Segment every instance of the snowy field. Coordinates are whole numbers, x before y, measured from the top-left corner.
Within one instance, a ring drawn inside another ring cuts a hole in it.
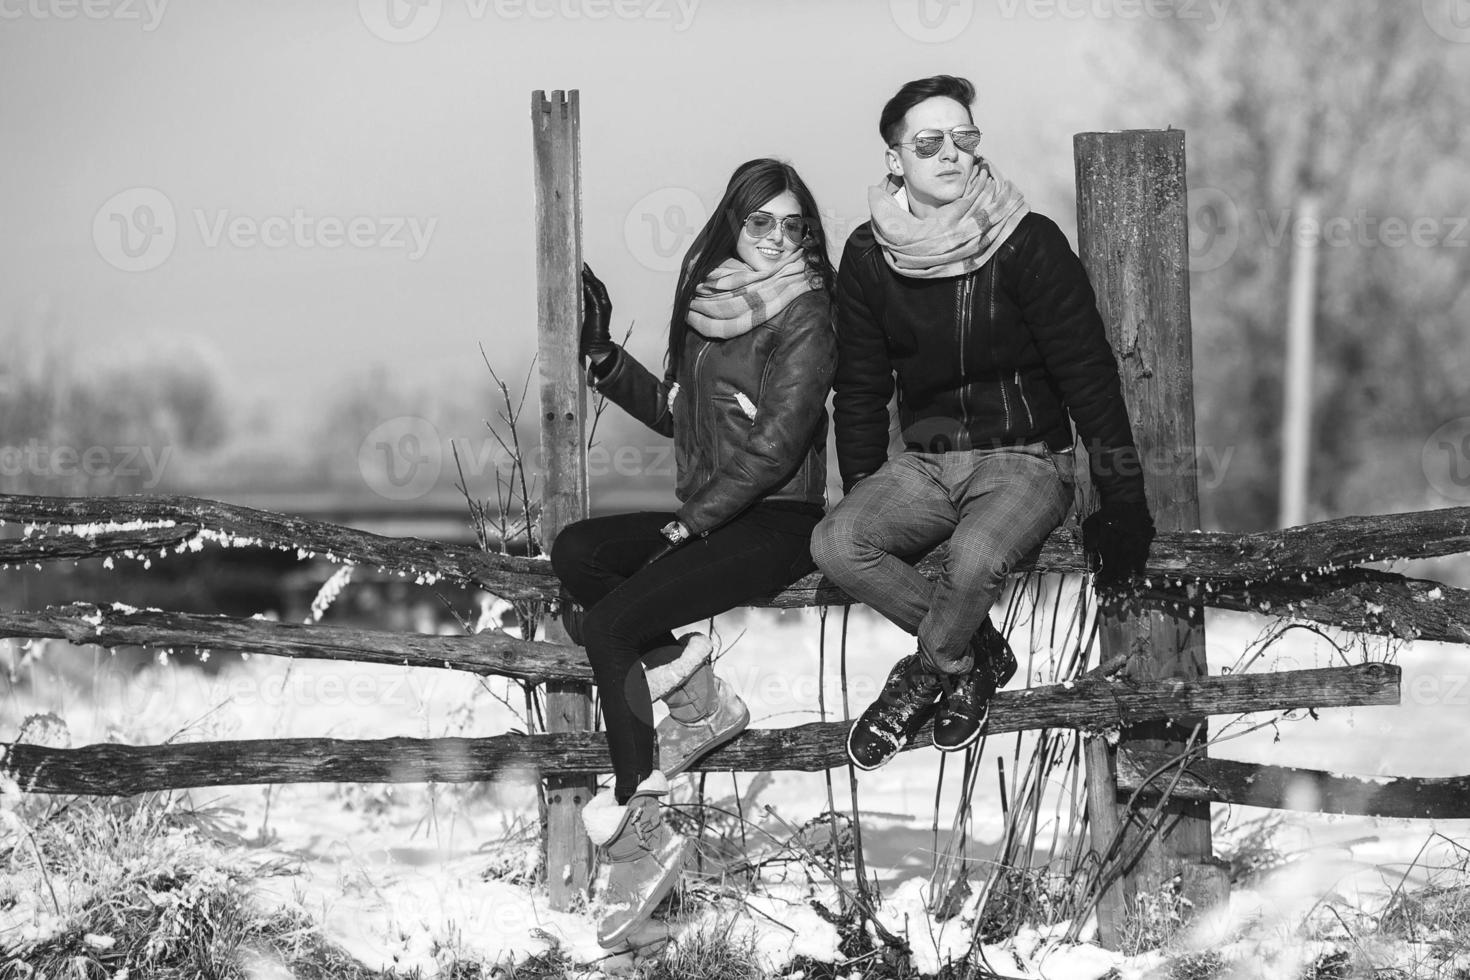
[[[534,863],[534,786],[518,777],[481,787],[302,785],[193,791],[193,803],[220,808],[224,838],[261,869],[259,886],[272,900],[299,905],[324,925],[327,934],[370,967],[433,970],[446,941],[494,960],[544,951],[553,938],[578,961],[614,974],[634,964],[631,955],[607,957],[594,940],[595,915],[550,912],[544,894],[523,882]],[[209,675],[164,661],[133,675],[111,666],[106,650],[11,643],[0,659],[11,670],[0,703],[0,737],[13,738],[22,717],[50,711],[65,724],[45,726],[52,744],[276,737],[488,736],[521,726],[519,688],[455,672],[254,657]],[[1404,668],[1401,706],[1324,710],[1219,742],[1212,755],[1365,775],[1449,776],[1466,774],[1469,745],[1465,651],[1450,645],[1336,637],[1296,628],[1261,650],[1265,618],[1212,612],[1207,619],[1210,669],[1293,670],[1388,658]],[[1253,945],[1240,947],[1241,958],[1262,957],[1262,937],[1278,936],[1283,964],[1309,962],[1321,946],[1300,939],[1303,924],[1338,902],[1371,914],[1404,879],[1421,882],[1428,868],[1456,863],[1457,842],[1470,845],[1470,820],[1435,823],[1287,814],[1271,843],[1295,859],[1286,871],[1254,890],[1236,890],[1227,916],[1203,926],[1198,942],[1212,945],[1250,925]],[[918,968],[929,973],[970,945],[963,915],[940,924],[924,911],[937,842],[944,848],[960,797],[959,760],[950,759],[936,806],[940,753],[924,747],[857,779],[865,859],[881,881],[887,926],[910,939]],[[838,611],[827,618],[825,671],[819,669],[822,627],[816,611],[741,610],[715,620],[722,648],[717,668],[749,702],[756,727],[784,727],[817,720],[820,691],[830,720],[843,717]],[[761,890],[734,904],[650,924],[635,940],[650,943],[716,915],[755,931],[768,968],[779,969],[797,955],[838,962],[837,931],[810,909],[809,899],[838,903],[833,885],[792,865],[775,865]],[[828,780],[823,773],[780,772],[768,775],[710,773],[705,786],[706,799],[733,808],[738,794],[758,852],[760,828],[782,838],[828,809]],[[1060,947],[1044,935],[1024,933],[986,952],[993,969],[1005,976],[1060,978],[1145,975],[1158,957],[1126,959],[1090,945]],[[854,714],[870,701],[894,660],[912,649],[913,640],[864,608],[851,614],[846,656],[848,704]],[[983,747],[964,855],[980,867],[994,854],[1003,826],[994,758],[1025,762],[1031,736],[998,736]],[[1032,683],[1050,682],[1065,628],[1021,616],[1011,627],[1011,640]],[[1216,806],[1219,851],[1265,814]],[[850,812],[848,773],[832,771],[835,809]],[[1216,718],[1213,734],[1230,735],[1249,726]],[[1043,849],[1058,831],[1045,816],[1036,838]],[[692,800],[695,776],[687,776],[675,798]],[[719,881],[693,878],[713,892]]]

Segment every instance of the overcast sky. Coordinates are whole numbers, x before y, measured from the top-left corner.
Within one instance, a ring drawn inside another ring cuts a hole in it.
[[[484,341],[506,365],[522,364],[533,344],[535,308],[529,99],[534,88],[581,90],[586,254],[610,285],[620,325],[636,317],[635,352],[657,360],[678,255],[737,163],[773,154],[792,161],[812,186],[838,240],[866,217],[865,188],[882,174],[876,114],[897,85],[941,70],[971,76],[980,92],[976,113],[990,157],[1028,193],[1034,205],[1072,229],[1071,133],[1116,127],[1122,118],[1096,66],[1125,22],[1040,0],[873,0],[789,3],[718,0],[284,0],[173,0],[0,0],[0,208],[7,232],[0,239],[0,312],[6,325],[36,321],[45,310],[75,342],[95,347],[164,339],[201,345],[223,366],[233,395],[307,412],[326,395],[308,379],[359,376],[382,363],[407,384],[482,383],[476,344]],[[1200,3],[1201,29],[1212,13]]]

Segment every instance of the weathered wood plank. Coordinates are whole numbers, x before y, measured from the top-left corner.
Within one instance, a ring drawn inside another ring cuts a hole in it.
[[[569,774],[607,772],[605,736],[595,732],[569,732],[533,736],[505,735],[481,738],[349,740],[331,739],[281,739],[189,743],[160,746],[92,745],[72,750],[21,744],[9,744],[0,765],[29,792],[119,795],[170,788],[293,782],[460,782],[489,780],[511,769]],[[990,735],[1046,727],[1068,727],[1095,730],[1160,718],[1192,719],[1211,714],[1399,703],[1400,670],[1394,665],[1376,663],[1347,667],[1204,678],[1197,681],[1133,683],[1098,679],[999,693],[992,706],[987,731]],[[749,730],[693,767],[698,771],[821,770],[844,765],[847,723],[830,721],[774,730]],[[925,749],[932,743],[932,729],[925,728],[914,745]]]
[[[538,366],[540,374],[540,443],[545,466],[541,487],[540,543],[547,554],[563,528],[589,515],[585,422],[586,390],[579,356],[581,307],[581,180],[579,91],[534,92],[531,105],[537,234]],[[581,817],[582,807],[596,791],[593,781],[586,775],[546,774],[547,827],[545,836],[547,881],[551,907],[564,911],[585,898],[591,880],[592,852]],[[556,682],[547,685],[545,696],[546,725],[551,733],[590,731],[593,718],[589,685]],[[562,643],[570,641],[558,619],[544,626],[546,638]]]
[[[52,497],[0,494],[0,520],[42,524],[111,524],[169,519],[200,528],[196,536],[206,543],[294,550],[361,565],[379,567],[415,577],[443,577],[474,584],[507,599],[555,599],[558,584],[548,561],[490,554],[473,548],[443,544],[412,537],[388,537],[338,525],[186,496]]]
[[[1127,405],[1153,519],[1160,530],[1191,532],[1200,528],[1190,313],[1184,133],[1176,129],[1076,134],[1074,144],[1079,256],[1095,289],[1098,307],[1117,361],[1123,399]],[[1198,599],[1175,603],[1103,604],[1098,611],[1101,657],[1129,656],[1129,675],[1140,680],[1176,677],[1187,681],[1207,674],[1204,620]],[[1209,807],[1194,801],[1170,799],[1158,834],[1136,850],[1134,828],[1125,828],[1124,854],[1138,854],[1119,888],[1108,889],[1099,905],[1100,934],[1104,946],[1119,948],[1126,908],[1137,893],[1154,893],[1192,865],[1209,865],[1213,855]],[[1168,749],[1191,737],[1189,728],[1153,721],[1123,730],[1122,740]],[[1089,809],[1093,849],[1100,857],[1113,840],[1098,833],[1109,825],[1105,814]],[[1107,780],[1111,769],[1088,768],[1089,783]],[[1088,801],[1111,809],[1110,793],[1091,793]]]
[[[522,640],[495,630],[472,636],[441,636],[328,626],[291,624],[262,620],[109,607],[80,603],[33,612],[0,613],[0,637],[63,639],[75,644],[110,646],[138,645],[158,648],[199,649],[279,656],[461,670],[484,675],[501,675],[532,682],[559,680],[590,682],[593,676],[582,647]]]
[[[1426,778],[1401,777],[1388,779],[1335,774],[1330,772],[1200,757],[1190,761],[1174,789],[1174,796],[1203,801],[1313,812],[1415,819],[1456,819],[1470,817],[1470,777]],[[1117,754],[1118,785],[1121,799],[1142,788],[1142,799],[1156,798],[1160,784],[1167,785],[1177,771],[1179,758],[1167,754],[1122,748]],[[1145,779],[1161,769],[1164,773],[1145,788]]]
[[[551,680],[589,681],[592,675],[580,646],[522,641],[498,632],[471,637],[444,637],[275,623],[269,621],[75,604],[32,612],[0,613],[0,637],[64,639],[78,645],[198,648],[300,658],[386,663],[465,670],[479,674],[497,674],[535,682]],[[1208,594],[1209,604],[1221,608],[1291,617],[1372,634],[1470,643],[1470,591],[1370,570],[1356,570],[1329,577],[1334,590],[1315,596],[1313,583],[1276,583],[1244,589],[1224,589]],[[1174,591],[1145,590],[1144,597],[1164,601],[1179,598]]]
[[[58,497],[0,494],[0,521],[76,524],[171,519],[211,529],[214,535],[268,547],[295,549],[413,574],[435,573],[479,585],[503,597],[556,600],[556,578],[547,560],[487,554],[479,550],[407,537],[388,537],[331,524],[185,496]],[[1161,531],[1151,550],[1147,574],[1158,586],[1192,583],[1257,585],[1270,580],[1321,578],[1360,562],[1448,555],[1470,551],[1470,506],[1401,514],[1341,518],[1281,531],[1251,533]],[[1037,555],[1017,563],[1016,572],[1070,573],[1086,570],[1075,527],[1064,527],[1051,534]],[[777,595],[752,603],[786,608],[851,602],[845,595],[814,572]],[[941,546],[916,566],[931,578],[947,555]],[[20,561],[43,561],[47,556],[35,551],[16,551]],[[66,558],[86,557],[68,552]]]
[[[1355,632],[1409,639],[1470,643],[1470,591],[1371,569],[1351,569],[1306,581],[1292,580],[1258,583],[1252,586],[1226,585],[1199,592],[1198,586],[1190,588],[1207,607],[1298,619],[1347,629]],[[1188,597],[1182,589],[1142,589],[1145,598],[1169,601]]]
[[[132,554],[140,557],[163,558],[195,538],[199,529],[197,525],[176,525],[128,532],[104,532],[86,536],[62,532],[49,534],[41,533],[25,539],[0,541],[0,567],[53,561],[90,559]]]

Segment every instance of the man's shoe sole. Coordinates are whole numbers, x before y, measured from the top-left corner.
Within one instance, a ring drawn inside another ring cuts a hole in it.
[[[952,746],[941,745],[936,737],[934,744],[935,748],[942,752],[953,752],[962,750],[973,744],[982,733],[988,720],[989,705],[986,709],[974,731],[962,742]]]
[[[897,747],[893,752],[872,765],[865,765],[855,757],[851,743],[852,736],[861,720],[857,719],[851,726],[845,742],[846,754],[851,764],[864,771],[874,771],[887,763],[906,747],[906,743]]]

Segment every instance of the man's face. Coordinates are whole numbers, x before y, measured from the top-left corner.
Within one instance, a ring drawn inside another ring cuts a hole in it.
[[[924,130],[948,131],[957,126],[973,124],[967,107],[952,99],[940,96],[928,99],[916,105],[905,114],[903,128],[897,141],[911,145],[890,147],[886,152],[886,159],[891,173],[903,177],[911,205],[925,210],[949,203],[960,197],[977,162],[975,155],[957,149],[951,138],[946,138],[940,151],[928,159],[917,157],[912,144],[915,133]]]

